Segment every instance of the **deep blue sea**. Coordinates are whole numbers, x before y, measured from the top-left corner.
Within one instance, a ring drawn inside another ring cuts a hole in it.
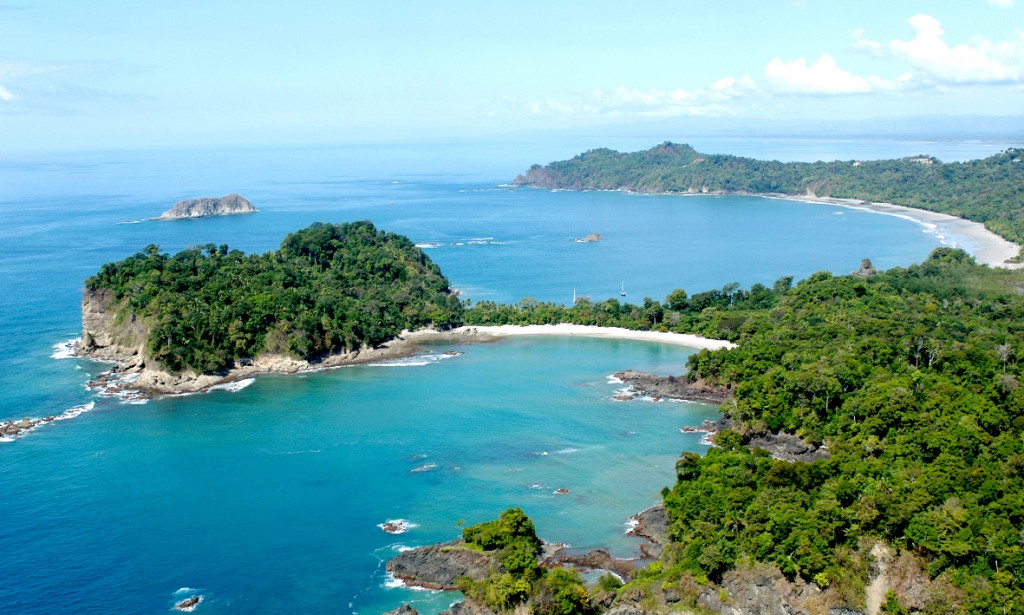
[[[134,404],[95,396],[84,384],[106,366],[60,356],[58,345],[79,336],[82,282],[106,262],[123,258],[153,243],[172,253],[190,245],[222,242],[247,252],[274,250],[287,233],[317,222],[367,220],[421,244],[468,299],[513,302],[525,297],[568,304],[574,293],[602,300],[627,289],[629,302],[663,298],[676,287],[693,293],[737,282],[744,286],[826,270],[846,274],[867,257],[883,268],[919,262],[950,237],[905,219],[823,205],[745,197],[682,197],[512,189],[507,182],[534,163],[566,158],[593,146],[632,150],[655,144],[620,139],[595,142],[523,139],[481,142],[0,154],[0,420],[83,412],[0,446],[0,611],[16,613],[165,613],[181,598],[202,593],[201,613],[380,613],[408,601],[427,614],[447,607],[458,595],[408,590],[387,577],[382,564],[402,548],[455,538],[461,525],[491,518],[515,504],[534,518],[541,536],[582,548],[605,546],[621,557],[633,554],[638,542],[624,534],[626,517],[656,502],[680,451],[704,451],[698,435],[679,431],[717,414],[708,404],[613,401],[617,386],[607,376],[623,368],[679,374],[690,350],[644,342],[529,337],[455,348],[461,355],[443,359],[447,346],[430,347],[413,360],[294,376],[262,376],[243,388]],[[927,153],[948,161],[984,157],[1011,144],[986,142],[862,140],[759,140],[731,138],[690,141],[698,150],[786,160],[885,158]],[[149,221],[180,199],[238,192],[256,204],[257,214],[187,221]],[[398,518],[414,524],[405,535],[385,534],[377,525]],[[572,241],[594,231],[606,238],[598,244]]]

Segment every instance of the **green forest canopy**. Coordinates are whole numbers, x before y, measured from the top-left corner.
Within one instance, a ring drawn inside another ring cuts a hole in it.
[[[254,256],[212,244],[187,249],[171,257],[152,245],[123,261],[103,265],[98,274],[85,280],[88,291],[110,290],[118,303],[119,317],[141,317],[149,326],[147,349],[152,359],[173,371],[215,372],[262,353],[284,353],[311,361],[332,353],[376,346],[397,336],[404,329],[417,329],[430,325],[443,328],[461,324],[462,306],[437,266],[406,237],[378,230],[369,221],[338,224],[317,223],[287,236],[277,251]]]
[[[793,285],[791,278],[745,290],[735,285],[690,296],[680,288],[662,302],[646,299],[641,307],[613,300],[564,307],[527,300],[511,307],[482,302],[466,312],[467,324],[572,322],[696,332],[739,342],[736,349],[695,353],[688,361],[688,377],[731,387],[735,396],[725,407],[736,422],[736,431],[722,431],[706,457],[683,453],[677,464],[677,482],[663,493],[674,541],[663,559],[631,586],[687,587],[683,579],[715,580],[744,560],[775,564],[787,575],[830,585],[853,605],[862,599],[870,557],[861,547],[861,539],[877,539],[920,556],[940,589],[929,596],[934,612],[1005,612],[1024,613],[1024,361],[1024,279],[1019,272],[979,266],[963,251],[940,247],[922,264],[866,276],[835,276],[823,271]],[[831,457],[811,463],[781,461],[743,445],[754,435],[768,431],[796,433],[810,442],[827,444]]]
[[[927,155],[892,160],[816,162],[812,163],[767,161],[735,156],[702,154],[687,145],[666,142],[647,151],[622,153],[608,149],[594,149],[568,160],[535,166],[514,181],[518,184],[549,188],[596,190],[628,190],[647,193],[689,193],[712,192],[801,195],[856,199],[873,202],[886,202],[948,214],[983,223],[990,230],[1016,243],[1024,243],[1024,149],[1014,148],[981,160],[945,163]]]

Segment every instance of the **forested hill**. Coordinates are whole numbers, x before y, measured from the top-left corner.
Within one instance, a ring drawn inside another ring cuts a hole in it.
[[[122,261],[103,265],[98,274],[86,280],[87,293],[110,295],[119,319],[141,320],[147,326],[146,347],[147,357],[171,371],[213,372],[233,365],[236,360],[277,352],[312,361],[332,353],[377,345],[397,336],[404,329],[415,329],[430,325],[444,328],[461,323],[462,306],[437,266],[406,237],[378,230],[368,221],[336,225],[318,223],[287,236],[277,251],[255,256],[211,244],[188,249],[170,257],[154,245]]]
[[[720,431],[706,457],[684,452],[676,464],[675,485],[663,491],[672,542],[662,558],[617,592],[617,601],[641,601],[669,595],[681,606],[693,606],[709,583],[756,577],[766,564],[789,578],[815,583],[821,590],[814,613],[841,606],[864,612],[866,582],[880,569],[872,548],[876,541],[890,546],[898,562],[882,589],[893,589],[886,613],[1024,613],[1024,276],[1018,271],[979,266],[963,251],[940,247],[921,265],[838,277],[823,271],[793,285],[791,277],[742,291],[737,285],[693,295],[677,289],[662,302],[646,299],[643,305],[582,301],[570,308],[525,301],[514,307],[480,303],[466,312],[467,323],[493,324],[563,321],[694,332],[737,341],[736,349],[698,352],[688,360],[688,379],[734,392],[722,408],[731,415],[733,429]],[[812,444],[823,443],[831,455],[813,462],[783,461],[748,446],[770,432],[795,434]],[[649,612],[675,612],[682,609],[651,606]]]
[[[627,190],[646,193],[771,193],[857,199],[874,202],[886,202],[949,214],[984,223],[992,231],[1016,243],[1024,243],[1024,149],[1011,149],[982,160],[948,163],[926,156],[889,160],[803,163],[793,162],[764,161],[728,155],[701,154],[687,145],[664,143],[649,150],[635,153],[622,153],[607,149],[590,150],[569,160],[534,166],[515,180],[515,184],[549,188],[592,190]]]

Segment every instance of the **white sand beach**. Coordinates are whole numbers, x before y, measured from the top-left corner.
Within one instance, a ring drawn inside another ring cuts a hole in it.
[[[591,326],[562,323],[554,325],[531,325],[471,326],[461,327],[446,333],[428,332],[418,332],[402,334],[404,338],[413,341],[437,336],[467,339],[492,337],[497,338],[509,336],[571,336],[645,341],[683,346],[698,349],[718,350],[724,348],[732,348],[736,345],[727,341],[704,338],[696,335],[664,332],[628,330],[624,328]]]
[[[958,247],[972,254],[978,263],[996,267],[1016,269],[1024,267],[1024,263],[1006,263],[1007,260],[1018,255],[1021,246],[1010,241],[986,229],[984,224],[945,214],[887,203],[873,203],[859,200],[809,196],[764,195],[768,198],[776,198],[817,203],[823,203],[870,211],[881,214],[901,217],[912,220],[926,226],[933,226],[936,233],[944,238],[951,247]]]

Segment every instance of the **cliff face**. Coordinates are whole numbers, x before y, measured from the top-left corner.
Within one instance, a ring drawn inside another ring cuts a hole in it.
[[[82,348],[88,355],[100,359],[116,361],[132,365],[137,365],[145,362],[145,344],[148,328],[143,321],[132,316],[121,316],[117,314],[119,305],[114,298],[113,292],[107,289],[100,289],[93,291],[87,289],[83,295],[82,304],[82,319],[83,323]]]
[[[245,198],[237,194],[230,194],[219,198],[203,198],[186,200],[176,203],[173,208],[163,213],[159,219],[171,219],[194,218],[219,215],[227,215],[256,212],[254,206]]]

